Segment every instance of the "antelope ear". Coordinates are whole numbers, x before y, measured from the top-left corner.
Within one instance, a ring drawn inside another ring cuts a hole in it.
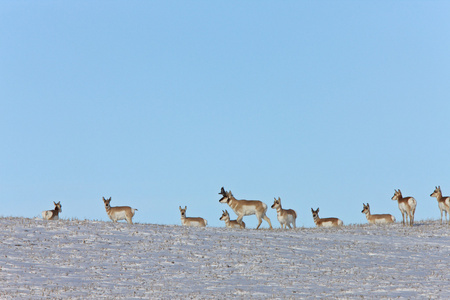
[[[278,201],[281,201],[281,199],[282,198],[278,197]]]
[[[180,212],[182,209],[180,205],[179,208]]]
[[[53,202],[56,207],[57,203],[53,201]]]
[[[187,206],[186,205],[184,209],[187,210]]]
[[[311,208],[311,212],[314,212],[313,208]]]

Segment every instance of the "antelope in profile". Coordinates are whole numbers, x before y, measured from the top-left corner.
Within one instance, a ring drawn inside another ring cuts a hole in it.
[[[318,213],[319,213],[319,209],[318,207],[315,211],[311,208],[313,218],[315,223],[317,227],[335,227],[342,226],[343,224],[342,220],[341,220],[337,218],[326,218],[320,219]]]
[[[117,222],[119,220],[126,220],[129,224],[133,224],[132,219],[137,209],[132,208],[128,206],[122,206],[112,207],[110,206],[111,198],[107,199],[106,200],[103,196],[103,200],[105,205],[105,209],[109,217],[113,222]]]
[[[450,214],[450,197],[443,197],[442,194],[440,186],[437,187],[436,186],[434,192],[429,196],[432,197],[436,197],[436,198],[438,202],[438,206],[440,210],[441,216],[441,225],[443,222],[443,213],[445,210],[445,219],[447,222],[447,215]],[[449,225],[450,223],[450,218],[449,220]]]
[[[187,207],[186,205],[184,209],[179,206],[179,208],[181,215],[181,222],[183,226],[203,227],[206,227],[207,223],[208,222],[204,219],[200,217],[186,217],[186,213]]]
[[[226,211],[228,210],[224,210],[222,216],[218,219],[225,222],[227,228],[240,228],[244,229],[245,228],[245,224],[243,221],[240,223],[239,223],[235,220],[230,220],[230,217],[228,212]]]
[[[417,203],[417,201],[412,197],[403,197],[401,192],[399,188],[399,190],[395,190],[395,192],[391,200],[396,201],[398,201],[398,206],[402,214],[403,219],[402,224],[406,226],[405,219],[406,217],[406,223],[408,220],[408,215],[409,217],[409,225],[413,227],[414,220],[414,216]]]
[[[296,221],[297,215],[295,211],[291,209],[286,210],[282,209],[280,196],[278,199],[274,198],[274,203],[271,207],[272,209],[276,209],[277,213],[277,218],[280,223],[282,229],[284,229],[288,227],[291,229],[291,223],[293,226],[293,228],[296,228]]]
[[[236,221],[241,224],[244,216],[252,215],[256,215],[259,222],[256,230],[260,227],[263,219],[269,223],[270,229],[272,229],[271,220],[266,216],[267,206],[266,204],[258,200],[238,200],[232,195],[231,191],[226,192],[222,186],[220,193],[223,197],[218,201],[221,203],[227,203],[233,210],[238,216]]]
[[[391,223],[395,222],[395,217],[389,214],[376,214],[372,215],[370,212],[370,207],[368,203],[366,204],[363,203],[363,209],[361,212],[365,214],[367,219],[370,224],[382,224]]]
[[[63,212],[62,211],[62,206],[59,201],[58,203],[53,202],[55,206],[55,209],[53,210],[42,211],[42,218],[46,220],[59,220],[59,213]]]

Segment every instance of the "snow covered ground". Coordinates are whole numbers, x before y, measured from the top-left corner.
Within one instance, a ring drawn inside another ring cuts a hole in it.
[[[39,299],[50,297],[89,299],[123,298],[127,299],[150,298],[180,299],[199,298],[327,298],[414,298],[449,299],[450,265],[450,225],[440,225],[440,221],[419,221],[412,229],[397,223],[383,226],[353,225],[337,229],[299,228],[295,230],[268,230],[212,228],[192,228],[146,224],[115,224],[111,222],[70,220],[48,221],[33,219],[7,217],[0,220],[0,299],[30,298]]]

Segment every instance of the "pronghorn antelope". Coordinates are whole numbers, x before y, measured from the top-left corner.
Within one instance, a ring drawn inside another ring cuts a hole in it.
[[[225,222],[227,228],[245,228],[245,224],[243,221],[240,223],[239,223],[235,220],[230,220],[230,217],[228,212],[226,211],[228,210],[224,210],[222,216],[218,219]]]
[[[62,211],[62,206],[59,201],[58,203],[53,202],[55,206],[55,209],[53,210],[42,211],[42,218],[46,220],[59,220],[59,213],[63,212]]]
[[[405,220],[406,217],[406,222],[408,221],[408,217],[409,215],[410,226],[413,226],[414,220],[414,216],[417,203],[417,201],[412,197],[403,197],[401,192],[400,189],[399,190],[395,190],[395,192],[391,200],[396,201],[398,201],[398,206],[402,214],[403,221],[402,222],[403,225],[406,225]]]
[[[186,205],[184,209],[180,206],[179,208],[181,215],[181,222],[183,226],[205,227],[206,227],[207,223],[208,222],[204,219],[200,217],[186,217],[186,213],[187,207]]]
[[[132,208],[128,206],[122,206],[112,207],[110,206],[111,198],[107,199],[106,200],[103,196],[103,200],[105,205],[105,209],[109,217],[113,222],[117,222],[119,220],[126,220],[129,224],[133,224],[132,219],[137,209]]]
[[[256,230],[260,227],[263,219],[269,223],[270,229],[272,229],[271,220],[266,216],[267,206],[266,204],[258,200],[238,200],[232,195],[231,191],[226,192],[222,186],[220,194],[223,196],[219,201],[221,203],[227,203],[233,210],[238,216],[236,222],[241,223],[244,216],[252,215],[256,215],[259,222]]]
[[[441,216],[441,225],[443,221],[443,213],[445,210],[445,218],[447,222],[447,215],[450,214],[450,197],[443,197],[442,194],[440,186],[437,187],[436,186],[434,192],[429,196],[432,197],[436,197],[436,198],[438,202],[438,206],[440,210]],[[449,225],[450,223],[450,218],[449,220]]]
[[[315,211],[311,208],[312,213],[314,221],[317,227],[333,227],[342,226],[343,224],[342,220],[341,220],[337,218],[326,218],[320,219],[318,213],[319,213],[319,209],[318,207]]]
[[[274,198],[274,203],[271,207],[272,209],[276,209],[277,213],[277,218],[280,223],[282,229],[287,228],[287,227],[292,228],[291,225],[292,224],[294,229],[295,227],[296,229],[296,221],[297,215],[295,211],[291,209],[285,210],[287,209],[282,209],[280,196],[278,199]]]
[[[370,224],[380,224],[391,223],[395,222],[395,217],[389,214],[373,214],[373,216],[370,212],[370,207],[368,203],[366,204],[363,203],[363,209],[361,212],[365,214],[367,219]]]

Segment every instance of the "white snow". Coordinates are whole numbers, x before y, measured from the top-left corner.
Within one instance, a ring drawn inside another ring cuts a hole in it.
[[[46,221],[39,219],[5,217],[0,219],[0,299],[32,298],[116,299],[163,298],[169,299],[206,298],[273,298],[278,299],[301,298],[421,298],[450,299],[449,283],[450,239],[448,225],[440,225],[438,221],[418,221],[413,228],[403,226],[399,223],[381,226],[373,225],[353,225],[340,228],[298,228],[294,230],[267,230],[215,228],[195,228],[146,224],[131,224],[81,220]]]

